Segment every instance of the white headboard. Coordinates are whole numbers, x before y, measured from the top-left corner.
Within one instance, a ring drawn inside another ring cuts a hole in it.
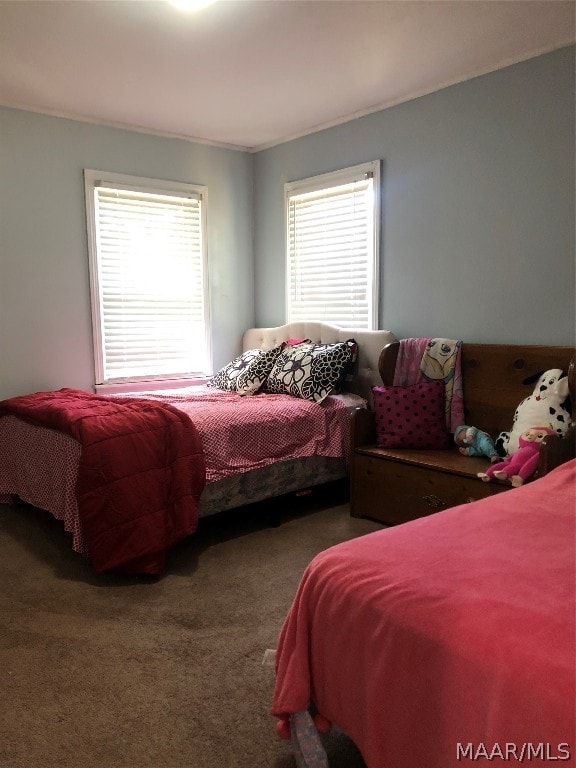
[[[347,383],[347,389],[360,395],[371,401],[371,386],[383,384],[379,374],[378,364],[381,351],[385,345],[398,340],[390,331],[384,330],[367,331],[369,330],[346,329],[320,322],[296,322],[277,327],[248,329],[243,335],[243,351],[257,348],[268,350],[290,338],[306,338],[315,343],[333,343],[353,338],[358,342],[358,361],[356,373],[351,381]]]

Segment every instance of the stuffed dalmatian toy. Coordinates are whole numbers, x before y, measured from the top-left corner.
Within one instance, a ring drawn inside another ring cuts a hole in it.
[[[511,432],[501,432],[496,441],[496,449],[501,456],[512,456],[519,448],[519,438],[527,430],[538,424],[549,428],[556,434],[562,436],[567,433],[571,420],[570,414],[563,405],[569,394],[568,378],[563,375],[562,369],[550,369],[542,374],[538,379],[533,393],[522,400],[515,412]],[[529,378],[525,383],[531,383]]]

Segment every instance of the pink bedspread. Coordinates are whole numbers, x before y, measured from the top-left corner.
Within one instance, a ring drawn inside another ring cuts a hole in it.
[[[259,394],[252,396],[241,396],[234,392],[196,386],[167,392],[149,392],[132,395],[171,404],[189,416],[200,434],[206,460],[206,479],[209,483],[230,475],[249,471],[283,460],[319,455],[327,457],[348,457],[350,437],[349,415],[345,405],[333,398],[328,398],[319,404],[287,395]]]
[[[313,702],[320,713],[346,731],[362,752],[368,768],[450,768],[473,762],[575,765],[575,555],[576,459],[537,481],[502,494],[338,545],[317,556],[306,570],[280,636],[277,657],[277,679],[271,712],[278,717],[305,709]]]

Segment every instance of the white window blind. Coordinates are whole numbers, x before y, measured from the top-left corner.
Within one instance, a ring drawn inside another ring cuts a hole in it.
[[[379,201],[379,163],[375,162],[338,172],[286,185],[287,243],[287,322],[313,320],[326,322],[350,328],[373,329],[377,324],[377,285]]]
[[[204,236],[204,196],[197,188],[174,184],[164,190],[162,183],[146,180],[128,179],[86,171],[89,221],[92,225],[91,274],[97,384],[186,378],[209,371],[207,337],[206,286]]]

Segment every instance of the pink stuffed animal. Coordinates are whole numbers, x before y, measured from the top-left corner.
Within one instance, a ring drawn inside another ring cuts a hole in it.
[[[520,487],[536,470],[538,465],[540,448],[544,438],[548,435],[554,434],[554,430],[546,427],[533,427],[524,431],[519,438],[519,447],[517,451],[500,462],[493,464],[485,471],[476,475],[485,482],[489,482],[493,476],[502,480],[509,479],[513,487]]]

